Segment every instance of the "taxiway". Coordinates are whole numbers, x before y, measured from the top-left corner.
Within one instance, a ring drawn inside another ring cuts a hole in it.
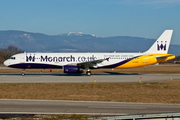
[[[144,73],[140,74],[136,73],[118,73],[116,74],[95,74],[91,76],[81,75],[76,75],[58,74],[27,74],[24,76],[19,75],[21,74],[0,74],[0,83],[81,83],[100,82],[128,82],[135,83],[140,81],[138,80],[140,80],[145,83],[151,83],[163,81],[178,79],[180,79],[180,74],[172,74],[162,73],[150,74]]]

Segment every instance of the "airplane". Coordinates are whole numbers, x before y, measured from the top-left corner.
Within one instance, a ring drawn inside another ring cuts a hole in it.
[[[122,69],[140,67],[156,64],[162,62],[173,59],[177,56],[170,54],[168,54],[168,51],[173,31],[174,30],[165,30],[162,34],[147,51],[140,53],[120,53],[116,52],[112,53],[26,53],[26,52],[13,55],[8,60],[4,61],[4,65],[8,67],[17,68],[21,68],[22,70],[22,74],[24,77],[25,73],[25,69],[63,69],[64,74],[65,73],[81,73],[85,70],[86,71],[86,75],[88,76],[92,75],[91,70],[92,69],[109,68]]]

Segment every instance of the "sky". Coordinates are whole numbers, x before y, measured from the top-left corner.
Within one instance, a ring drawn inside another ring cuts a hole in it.
[[[52,35],[56,35],[71,32],[82,32],[85,34],[93,34],[100,37],[121,36],[132,36],[150,38],[157,39],[161,35],[164,30],[169,29],[173,29],[172,44],[176,44],[180,45],[180,0],[0,0],[0,30],[19,30],[28,32],[41,33]]]

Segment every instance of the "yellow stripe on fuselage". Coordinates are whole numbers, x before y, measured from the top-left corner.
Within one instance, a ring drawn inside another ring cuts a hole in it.
[[[126,63],[117,67],[114,68],[121,68],[119,69],[127,68],[131,68],[140,67],[148,65],[150,65],[162,62],[176,58],[175,57],[175,55],[167,54],[150,54],[146,55],[143,55],[133,59]],[[159,60],[157,60],[157,57],[164,57],[163,59]]]

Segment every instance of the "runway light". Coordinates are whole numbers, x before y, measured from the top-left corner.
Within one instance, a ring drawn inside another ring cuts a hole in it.
[[[95,75],[94,78],[94,83],[96,83],[97,82],[95,78],[97,77]]]
[[[142,75],[139,80],[139,83],[142,83]]]
[[[142,82],[142,80],[139,80],[140,85]]]

